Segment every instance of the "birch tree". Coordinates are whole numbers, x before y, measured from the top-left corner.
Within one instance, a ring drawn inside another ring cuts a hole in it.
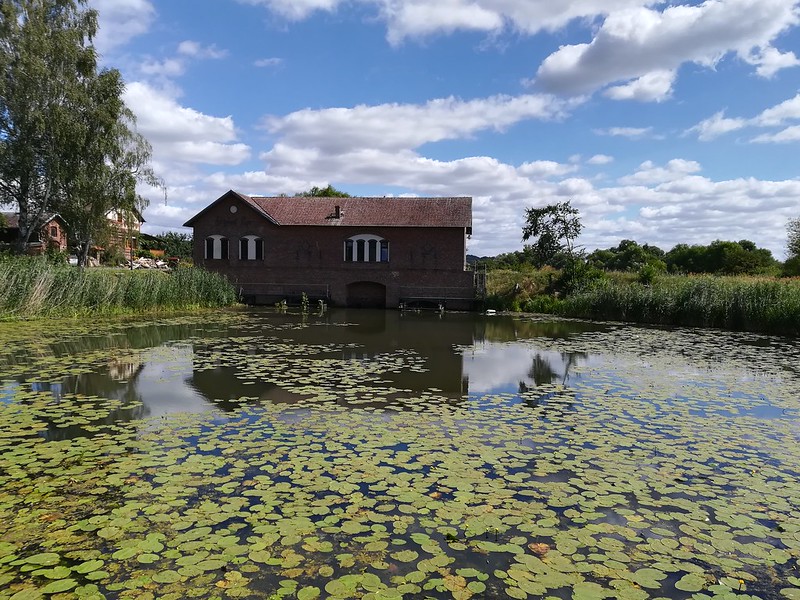
[[[19,212],[20,236],[16,245],[18,251],[23,251],[33,234],[39,230],[46,215],[56,210],[63,180],[67,175],[65,161],[72,150],[69,143],[74,125],[72,97],[82,79],[93,74],[96,69],[96,56],[91,41],[97,30],[97,16],[95,11],[83,9],[84,0],[3,0],[0,4],[0,102],[0,203],[15,206]]]

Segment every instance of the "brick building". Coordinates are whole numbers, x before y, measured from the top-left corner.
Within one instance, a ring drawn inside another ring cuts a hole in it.
[[[41,227],[31,235],[27,247],[27,253],[32,254],[41,254],[50,249],[58,251],[66,251],[68,247],[67,223],[59,214],[50,214],[43,218]],[[2,212],[3,219],[0,225],[0,246],[12,247],[18,239],[20,234],[19,221],[19,214],[14,212]]]
[[[402,304],[425,303],[442,304],[448,308],[471,308],[474,296],[473,274],[466,268],[466,238],[472,233],[471,198],[396,198],[252,197],[229,191],[184,224],[194,229],[194,260],[197,265],[224,274],[239,287],[245,300],[259,305],[283,300],[295,300],[305,293],[312,299],[325,299],[333,305],[367,307],[396,307]]]

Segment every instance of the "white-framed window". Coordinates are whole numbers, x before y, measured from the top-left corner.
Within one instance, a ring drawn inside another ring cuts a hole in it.
[[[367,234],[360,234],[349,238],[344,241],[344,262],[389,262],[389,241],[378,236]]]
[[[264,256],[264,248],[263,239],[252,235],[248,235],[239,239],[239,260],[263,260]]]
[[[205,259],[210,259],[227,260],[229,257],[229,243],[228,239],[220,235],[213,235],[207,237],[205,240]]]

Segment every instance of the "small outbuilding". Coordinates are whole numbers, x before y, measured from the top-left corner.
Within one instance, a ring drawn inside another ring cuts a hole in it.
[[[466,264],[466,242],[472,231],[471,197],[420,198],[414,197],[252,197],[230,190],[184,224],[194,230],[194,264],[225,275],[238,286],[245,301],[254,304],[269,304],[283,300],[296,301],[304,293],[313,301],[320,299],[335,305],[357,307],[398,307],[402,305],[428,305],[454,309],[470,309],[474,301],[474,279]]]

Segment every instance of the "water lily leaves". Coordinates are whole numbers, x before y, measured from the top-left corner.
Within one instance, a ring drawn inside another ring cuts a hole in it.
[[[397,552],[391,553],[391,557],[397,561],[406,563],[415,561],[418,558],[419,554],[412,550],[404,550]]]
[[[181,581],[182,577],[179,573],[173,570],[164,570],[156,573],[152,576],[152,580],[157,583],[169,584],[174,583]]]
[[[267,563],[272,557],[271,552],[264,550],[254,550],[248,554],[248,558],[252,561],[258,563]]]
[[[667,574],[657,569],[651,568],[642,568],[635,571],[632,575],[631,580],[635,583],[645,588],[657,589],[661,586],[660,582],[667,578]]]
[[[55,553],[42,553],[30,556],[25,559],[25,562],[33,565],[50,566],[58,564],[61,560],[60,554]]]
[[[86,561],[80,564],[72,569],[77,573],[82,574],[86,574],[95,571],[99,570],[105,564],[103,560],[92,560]]]
[[[114,560],[126,560],[135,556],[139,553],[138,549],[134,547],[125,547],[127,548],[122,548],[116,551],[111,555]]]
[[[72,573],[72,569],[65,566],[60,565],[49,569],[41,569],[35,572],[37,574],[53,580],[58,579],[63,579],[68,577]]]
[[[298,590],[297,595],[297,600],[314,600],[320,596],[321,590],[317,587],[309,586],[311,587],[305,587]]]
[[[340,578],[329,581],[325,586],[325,591],[332,596],[344,598],[353,597],[355,594],[359,577],[345,576]]]
[[[62,579],[57,581],[54,581],[46,585],[40,590],[42,594],[50,595],[51,594],[56,594],[68,591],[74,588],[78,585],[77,581],[70,579]]]
[[[160,559],[159,555],[151,553],[144,553],[139,555],[138,555],[136,560],[140,563],[145,564],[151,564]]]
[[[227,562],[222,560],[216,559],[206,559],[198,562],[195,566],[197,568],[207,572],[212,571],[216,571],[226,566]]]
[[[17,592],[11,596],[10,600],[39,600],[43,597],[43,593],[40,589],[36,588],[26,588],[28,589],[21,590]]]
[[[313,326],[242,311],[234,316],[195,320],[189,341],[137,350],[111,348],[81,353],[95,373],[111,360],[162,366],[170,388],[190,379],[232,399],[202,412],[130,419],[136,403],[67,392],[61,401],[16,379],[17,365],[0,366],[0,425],[0,512],[14,516],[0,525],[0,587],[31,588],[62,580],[97,581],[68,591],[77,595],[129,595],[148,600],[150,586],[179,584],[198,598],[212,590],[230,597],[252,595],[266,583],[283,578],[278,597],[331,583],[337,595],[320,589],[319,596],[368,598],[446,594],[460,598],[484,594],[518,597],[604,597],[637,600],[681,594],[710,596],[744,592],[756,573],[765,596],[797,588],[789,569],[800,550],[800,526],[795,525],[797,445],[792,399],[800,396],[800,383],[790,368],[800,360],[800,350],[785,342],[681,330],[666,332],[621,326],[554,339],[536,334],[522,341],[484,341],[480,351],[493,356],[552,356],[558,366],[570,361],[569,374],[555,383],[517,385],[452,395],[440,381],[439,359],[409,349],[372,355],[363,346],[314,340]],[[35,360],[41,372],[68,387],[68,365]],[[41,564],[25,560],[23,547],[54,555]],[[467,343],[455,347],[456,355],[476,350]],[[424,374],[424,386],[411,383]]]
[[[675,587],[680,590],[690,592],[696,592],[702,590],[708,583],[707,579],[703,576],[695,573],[690,573],[685,575],[675,583]]]

